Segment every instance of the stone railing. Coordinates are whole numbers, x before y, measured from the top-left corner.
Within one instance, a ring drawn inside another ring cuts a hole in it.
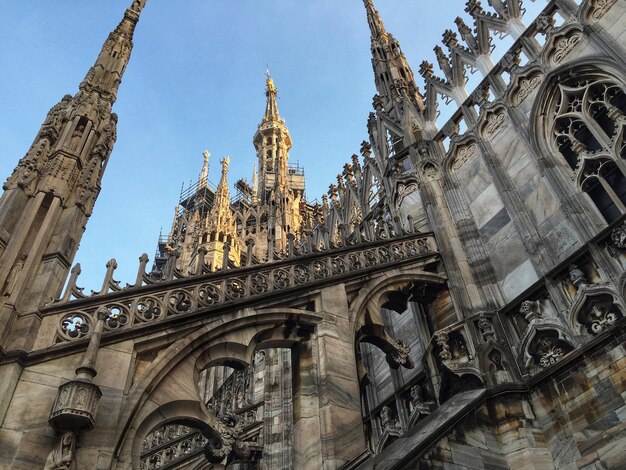
[[[384,269],[416,259],[421,259],[438,253],[433,234],[411,234],[402,237],[360,244],[322,253],[317,253],[286,260],[202,275],[119,291],[74,301],[54,304],[41,309],[42,316],[57,319],[56,342],[65,342],[87,337],[95,324],[95,314],[99,307],[106,307],[109,313],[105,320],[104,328],[105,332],[125,330],[174,317],[181,317],[201,309],[205,312],[243,303],[250,299],[275,298],[278,294],[289,293],[301,287],[307,289],[337,280]]]

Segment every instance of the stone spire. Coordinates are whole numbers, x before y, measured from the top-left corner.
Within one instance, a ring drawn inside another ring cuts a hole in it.
[[[148,0],[135,0],[125,13],[121,21],[115,30],[110,33],[94,65],[89,71],[79,88],[87,92],[96,91],[104,98],[109,100],[113,104],[116,99],[122,76],[131,56],[134,32],[141,12]]]
[[[416,85],[414,74],[407,61],[397,40],[385,28],[380,15],[373,5],[373,0],[364,0],[371,36],[372,67],[374,71],[376,87],[384,108],[389,111],[393,118],[400,119],[403,112],[402,106],[395,106],[394,103],[400,103],[405,96],[419,109],[423,109],[423,99]]]
[[[232,212],[230,206],[230,194],[227,179],[228,168],[230,163],[230,157],[227,157],[221,160],[222,169],[221,178],[216,191],[214,205],[211,210],[210,221],[217,232],[227,233],[231,231],[232,219]]]
[[[208,235],[205,240],[201,245],[206,251],[204,258],[209,265],[211,270],[221,269],[227,267],[229,260],[237,266],[240,264],[240,242],[237,236],[234,225],[227,177],[230,158],[227,157],[221,160],[222,170],[221,177],[215,195],[214,203],[208,215],[204,232]]]
[[[10,337],[14,347],[27,349],[34,337],[39,319],[28,326],[30,334],[11,335],[4,327],[9,325],[22,331],[20,315],[35,311],[41,305],[59,296],[101,187],[101,180],[116,139],[117,116],[111,112],[122,77],[130,58],[134,30],[146,0],[135,0],[126,12],[118,26],[108,37],[94,65],[86,75],[75,96],[67,95],[50,110],[32,145],[3,186],[5,191],[0,200],[0,345],[6,346],[1,339]]]

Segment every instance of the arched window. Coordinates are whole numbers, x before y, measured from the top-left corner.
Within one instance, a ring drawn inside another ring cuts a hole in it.
[[[571,170],[573,179],[578,189],[589,196],[607,222],[611,223],[626,212],[626,143],[624,139],[624,130],[626,126],[626,95],[624,85],[605,74],[582,70],[571,73],[557,81],[548,100],[550,142],[561,155]]]

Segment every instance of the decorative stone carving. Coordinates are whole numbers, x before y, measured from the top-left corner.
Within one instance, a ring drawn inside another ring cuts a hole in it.
[[[566,25],[554,30],[551,30],[548,35],[548,39],[544,48],[543,56],[545,61],[550,65],[559,65],[565,58],[583,38],[583,32],[575,25]]]
[[[597,304],[592,307],[587,316],[585,323],[589,325],[589,328],[593,334],[598,334],[613,326],[621,316],[619,312],[610,310],[608,306],[604,304]]]
[[[404,198],[418,190],[417,183],[409,183],[405,184],[399,184],[397,191],[397,195],[396,206],[399,208],[402,204]]]
[[[404,342],[393,338],[389,338],[389,346],[391,347],[391,351],[387,355],[387,360],[392,368],[397,368],[401,366],[408,368],[413,368],[413,363],[409,355],[410,351],[410,347]]]
[[[156,470],[162,468],[171,468],[171,466],[176,464],[203,451],[204,448],[208,441],[198,430],[188,426],[177,424],[168,424],[155,430],[146,436],[142,445],[140,461],[140,470]]]
[[[448,333],[445,331],[437,331],[434,336],[437,343],[440,349],[439,355],[442,360],[451,360],[452,356],[450,348],[448,343],[449,339]]]
[[[220,437],[211,439],[207,443],[204,450],[206,458],[213,463],[219,463],[234,453],[236,457],[245,460],[250,459],[251,455],[250,443],[240,439],[244,426],[244,421],[237,417],[231,415],[218,419],[218,427],[217,431]]]
[[[71,432],[65,432],[62,436],[57,447],[56,447],[49,453],[44,465],[44,470],[76,470],[76,463],[75,459],[76,455],[76,436]]]
[[[617,0],[585,0],[585,1],[581,8],[581,17],[585,19],[589,23],[593,23],[599,21],[608,11],[611,7],[617,3]]]
[[[502,126],[506,120],[506,111],[502,109],[497,109],[492,111],[488,111],[485,115],[484,122],[481,127],[483,137],[487,139],[491,139],[497,132]]]
[[[508,99],[513,107],[517,107],[540,85],[544,78],[544,75],[540,68],[536,65],[532,65],[530,66],[526,66],[515,71],[512,75],[511,82],[509,85],[507,93]]]
[[[80,366],[76,370],[76,375],[74,380],[65,383],[60,386],[48,421],[51,426],[58,431],[70,431],[77,433],[86,429],[91,430],[94,426],[98,402],[102,394],[98,386],[91,382],[97,373],[95,367],[102,333],[105,321],[110,314],[109,310],[105,307],[99,307],[96,313],[97,322]]]

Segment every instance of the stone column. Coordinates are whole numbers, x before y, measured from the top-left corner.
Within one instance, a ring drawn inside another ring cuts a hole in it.
[[[349,307],[344,284],[338,284],[325,288],[321,293],[321,309],[325,320],[318,325],[313,347],[317,352],[318,393],[321,442],[321,453],[324,469],[338,469],[367,450],[362,419],[353,330],[348,317]]]
[[[317,353],[316,340],[312,339],[308,341],[296,344],[292,350],[293,396],[293,468],[307,470],[316,470],[322,467],[321,435],[319,409],[320,407],[318,389],[318,374],[316,361]]]

